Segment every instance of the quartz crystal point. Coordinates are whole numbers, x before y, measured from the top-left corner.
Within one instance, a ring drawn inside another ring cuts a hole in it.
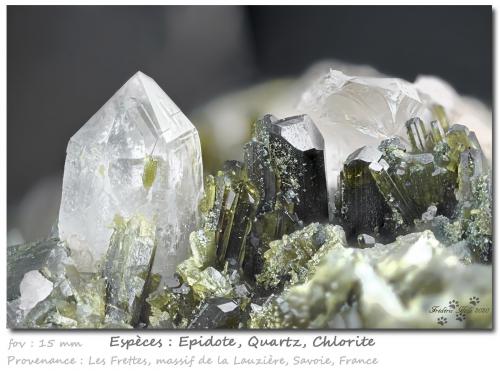
[[[112,97],[70,140],[67,148],[59,222],[60,238],[68,243],[80,271],[96,272],[106,253],[112,232],[113,221],[116,215],[127,219],[140,214],[149,222],[156,225],[157,247],[153,271],[168,276],[174,273],[176,265],[186,257],[188,249],[188,236],[198,225],[198,202],[203,190],[201,154],[198,134],[193,125],[156,83],[149,77],[139,71],[119,89]]]
[[[411,117],[419,117],[427,122],[434,116],[430,99],[416,89],[414,85],[404,80],[395,78],[363,77],[348,76],[340,71],[332,70],[319,79],[307,90],[303,94],[297,109],[308,114],[315,121],[325,138],[325,157],[329,196],[330,216],[334,215],[334,194],[337,188],[337,179],[342,168],[344,159],[357,148],[365,145],[370,146],[377,146],[380,141],[395,136],[405,137],[405,124]]]

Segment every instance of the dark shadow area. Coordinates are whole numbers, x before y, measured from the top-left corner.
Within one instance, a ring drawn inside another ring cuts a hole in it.
[[[492,7],[297,7],[293,6],[231,7],[151,7],[133,6],[115,7],[49,6],[43,7],[9,6],[7,11],[8,49],[7,63],[8,157],[8,204],[18,202],[33,184],[47,175],[62,172],[67,141],[135,71],[141,70],[155,79],[186,113],[218,95],[268,78],[301,74],[311,63],[323,58],[334,58],[354,63],[370,64],[386,73],[412,80],[419,74],[431,74],[439,76],[451,83],[461,94],[473,95],[490,104],[492,100]]]

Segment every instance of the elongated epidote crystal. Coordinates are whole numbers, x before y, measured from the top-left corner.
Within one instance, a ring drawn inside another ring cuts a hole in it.
[[[203,192],[201,152],[197,130],[188,119],[158,85],[149,77],[139,71],[123,85],[112,97],[70,140],[67,148],[59,222],[60,238],[68,243],[74,259],[80,271],[96,272],[106,253],[112,232],[113,221],[116,216],[128,219],[138,215],[156,226],[157,247],[152,271],[167,276],[174,272],[177,264],[187,257],[189,233],[198,226],[198,199]]]

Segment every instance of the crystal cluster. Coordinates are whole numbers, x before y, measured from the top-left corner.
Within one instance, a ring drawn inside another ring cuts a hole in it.
[[[432,232],[427,231],[398,237],[396,241],[387,245],[377,244],[371,248],[363,249],[351,248],[340,244],[329,247],[329,251],[314,271],[310,272],[306,280],[286,288],[282,293],[270,297],[262,308],[252,312],[249,324],[251,328],[438,328],[440,324],[431,322],[432,318],[428,313],[432,305],[438,303],[448,303],[449,298],[454,298],[463,303],[467,302],[472,291],[483,298],[484,304],[492,308],[492,279],[490,267],[482,265],[463,265],[455,255],[437,241]],[[479,328],[490,327],[492,317],[473,313],[463,322],[455,322],[457,327]]]
[[[268,114],[255,121],[251,140],[243,146],[243,161],[227,161],[221,170],[201,181],[200,149],[196,129],[152,80],[138,73],[72,138],[68,147],[58,236],[40,242],[8,247],[8,326],[15,328],[145,328],[170,329],[245,328],[435,328],[443,325],[428,313],[432,306],[479,297],[486,309],[492,306],[492,222],[491,172],[476,135],[464,125],[450,123],[445,111],[402,80],[382,78],[355,78],[333,71],[304,94],[304,102],[319,110],[281,119]],[[457,312],[454,328],[492,328],[492,310],[467,313]],[[343,140],[360,143],[356,150],[346,154]]]

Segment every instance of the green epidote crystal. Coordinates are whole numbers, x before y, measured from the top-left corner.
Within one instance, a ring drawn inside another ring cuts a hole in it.
[[[270,243],[270,248],[264,254],[264,264],[262,273],[257,276],[257,283],[269,289],[277,288],[287,282],[295,283],[302,282],[314,266],[329,249],[336,248],[338,244],[346,246],[344,231],[340,227],[329,225],[324,226],[318,223],[313,223],[308,226],[289,235],[284,235],[282,239]]]
[[[262,270],[263,256],[271,241],[275,240],[302,227],[304,222],[313,221],[325,221],[328,217],[323,142],[323,138],[309,117],[305,115],[278,120],[271,115],[266,115],[255,123],[253,140],[245,145],[245,161],[250,179],[256,186],[260,193],[261,199],[251,231],[244,266],[244,270],[251,279]]]
[[[391,210],[380,191],[374,178],[370,166],[373,163],[377,164],[382,156],[382,152],[375,148],[369,147],[363,147],[352,153],[346,160],[343,169],[340,174],[338,191],[336,199],[337,216],[345,230],[348,237],[356,236],[361,233],[373,233],[378,234],[384,227],[386,220],[390,218],[391,214]]]
[[[205,195],[200,205],[204,223],[203,228],[193,233],[190,237],[192,256],[178,266],[178,273],[188,285],[209,286],[210,278],[214,272],[209,270],[203,281],[199,276],[209,265],[221,272],[227,262],[242,269],[247,279],[253,281],[262,268],[262,255],[268,247],[268,243],[303,226],[298,214],[305,218],[327,219],[326,182],[324,173],[323,142],[321,135],[307,115],[278,120],[268,114],[254,124],[254,136],[250,142],[245,145],[245,162],[228,161],[215,177],[207,177]],[[194,292],[203,292],[198,288]]]
[[[458,258],[436,240],[431,231],[400,236],[394,243],[386,245],[377,244],[373,247],[368,249],[340,248],[331,250],[323,259],[312,276],[304,283],[286,288],[282,294],[271,296],[265,304],[252,312],[249,324],[250,328],[336,328],[341,327],[396,328],[400,327],[421,328],[433,328],[439,327],[429,310],[433,303],[447,303],[453,297],[463,304],[473,295],[484,298],[485,306],[491,308],[492,298],[492,273],[491,266],[477,265],[463,265]],[[491,310],[484,315],[471,314],[462,322],[453,323],[453,327],[482,328],[492,326]]]
[[[474,163],[480,173],[484,174],[487,164],[475,135],[462,125],[453,125],[450,129],[443,117],[438,121],[433,121],[427,126],[418,118],[411,119],[406,124],[408,140],[412,146],[409,150],[399,138],[385,139],[377,149],[369,147],[362,147],[349,156],[339,177],[339,189],[336,197],[337,215],[350,241],[354,236],[361,234],[373,235],[383,241],[390,242],[394,236],[410,232],[422,215],[431,206],[436,206],[437,214],[452,219],[451,223],[455,223],[458,217],[457,210],[462,209],[461,194],[472,195],[470,182],[460,178],[465,162],[461,158],[467,153],[474,152]],[[446,235],[457,234],[456,243],[461,237],[457,231],[460,227],[446,226]],[[486,220],[487,216],[481,219]]]
[[[454,171],[459,165],[461,153],[469,149],[474,149],[480,151],[480,156],[485,164],[486,162],[484,156],[481,149],[480,145],[474,132],[470,131],[466,126],[462,125],[454,124],[449,130],[446,134],[445,140],[449,147],[449,151],[448,155],[449,161],[449,168]]]
[[[141,310],[144,302],[152,264],[155,252],[155,226],[151,224],[144,218],[140,216],[135,216],[126,221],[118,215],[115,219],[114,231],[111,238],[102,275],[106,282],[106,322],[112,325],[134,325],[138,323]]]
[[[199,281],[201,272],[211,264],[219,269],[223,269],[225,262],[229,260],[235,261],[237,265],[242,266],[245,257],[247,240],[260,196],[252,183],[248,180],[245,169],[241,163],[233,161],[226,163],[224,171],[220,171],[215,178],[207,177],[207,190],[201,204],[204,222],[203,229],[193,232],[190,237],[192,256],[178,266],[177,271],[184,280],[191,285]]]
[[[244,160],[247,167],[248,175],[250,180],[256,187],[261,197],[258,207],[259,212],[265,212],[272,211],[275,206],[277,190],[276,177],[276,172],[272,161],[269,140],[269,132],[271,124],[278,120],[271,115],[266,115],[260,120],[256,121],[253,127],[253,136],[252,140],[244,145]]]
[[[12,304],[10,313],[17,316],[15,327],[38,328],[117,328],[131,328],[138,323],[147,290],[152,261],[155,249],[155,227],[146,222],[144,218],[137,216],[127,221],[119,217],[115,218],[115,226],[102,273],[80,273],[67,255],[56,258],[55,252],[61,251],[60,243],[55,240],[51,241],[53,249],[48,256],[47,264],[41,271],[50,270],[54,286],[50,294],[31,309],[19,315],[19,309],[22,309],[23,297],[22,292],[17,312]],[[26,257],[24,267],[31,260]],[[60,268],[54,269],[55,263]]]
[[[148,320],[151,328],[185,328],[189,325],[190,319],[193,315],[198,304],[193,294],[193,290],[185,283],[181,284],[178,282],[172,287],[164,287],[154,292],[146,299],[150,307],[150,311]]]
[[[459,188],[457,192],[457,197],[459,201],[457,209],[457,220],[463,232],[463,236],[470,246],[474,254],[479,261],[487,262],[491,261],[493,244],[492,237],[492,209],[491,186],[491,179],[484,159],[481,152],[475,149],[470,149],[461,153],[459,167]]]
[[[195,303],[188,328],[242,327],[263,328],[386,327],[434,327],[438,325],[427,314],[427,305],[435,295],[444,298],[450,295],[459,295],[458,287],[467,281],[457,277],[479,274],[486,277],[491,271],[478,266],[480,251],[491,251],[490,209],[488,179],[474,135],[458,126],[448,127],[444,116],[426,126],[420,119],[410,120],[407,125],[410,150],[398,137],[383,141],[378,148],[364,147],[350,155],[340,176],[337,203],[338,218],[346,232],[339,226],[314,223],[302,228],[304,217],[299,217],[298,198],[294,192],[297,181],[293,176],[304,174],[290,167],[288,153],[273,144],[275,117],[267,116],[255,124],[253,140],[245,145],[245,163],[231,163],[215,178],[207,178],[207,189],[201,208],[204,214],[205,228],[191,235],[193,256],[179,266],[179,274],[192,289]],[[237,180],[251,183],[257,195],[251,221],[237,215],[233,201],[238,198]],[[227,246],[232,233],[225,233],[228,225],[243,220],[245,226],[251,225],[250,231],[236,251],[245,250],[245,254],[227,254]],[[474,317],[463,324],[468,327],[490,326],[491,319]],[[478,292],[490,301],[489,287],[479,287]],[[395,242],[383,245],[376,242],[392,242],[396,236],[413,231],[421,232],[398,237]],[[380,307],[372,306],[380,299],[388,301]],[[348,247],[348,240],[362,249]],[[461,161],[455,161],[456,152],[460,154]],[[396,320],[389,320],[394,310]],[[469,146],[462,146],[465,137]],[[230,279],[236,273],[238,280]],[[239,325],[234,319],[239,315]],[[243,298],[236,292],[244,292]],[[226,306],[227,312],[218,306]]]
[[[301,220],[307,224],[313,221],[328,221],[327,195],[323,149],[324,143],[322,136],[310,118],[306,114],[275,121],[269,127],[269,144],[271,152],[271,158],[275,165],[279,192],[294,203],[294,211]]]
[[[407,153],[398,149],[393,150],[382,145],[385,155],[382,160],[370,166],[373,177],[387,204],[399,212],[407,225],[412,225],[414,220],[420,218],[421,214],[431,205],[436,205],[440,214],[450,216],[453,212],[456,202],[454,191],[456,187],[456,173],[438,166],[432,153]]]
[[[148,156],[145,160],[144,169],[142,178],[144,187],[149,190],[151,188],[156,177],[158,166],[159,161],[158,159],[154,159],[152,156]]]

